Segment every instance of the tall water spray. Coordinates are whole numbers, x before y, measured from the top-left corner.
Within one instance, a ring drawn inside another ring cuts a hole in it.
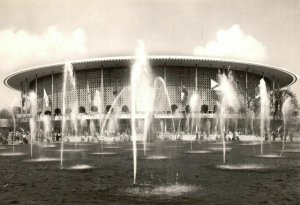
[[[75,134],[77,137],[77,121],[78,107],[76,91],[76,82],[73,67],[71,63],[67,62],[64,67],[63,88],[63,102],[62,129],[61,150],[60,163],[62,167],[63,163],[63,158],[64,140],[65,135],[66,137],[67,132],[70,127],[75,129]],[[67,120],[71,121],[71,125],[68,129],[67,127]],[[67,109],[68,107],[68,113],[67,111],[66,113]]]
[[[51,121],[51,117],[49,115],[45,115],[41,117],[43,122],[44,134],[44,145],[47,146],[47,140],[50,135],[51,129],[52,128]]]
[[[260,126],[261,144],[261,148],[260,153],[262,156],[263,152],[263,141],[265,134],[265,132],[268,132],[268,128],[270,119],[270,107],[269,96],[267,90],[266,84],[264,80],[264,78],[263,77],[260,81],[259,87],[260,97]]]
[[[220,105],[219,122],[220,128],[220,132],[222,137],[223,145],[223,163],[227,162],[226,161],[226,153],[225,134],[226,130],[225,123],[226,118],[227,120],[228,109],[231,108],[236,112],[239,108],[240,104],[237,95],[235,88],[233,83],[234,81],[233,75],[231,71],[228,71],[228,74],[223,73],[223,74],[219,73],[218,78],[219,76],[220,85],[220,89],[222,96]]]
[[[198,129],[196,119],[194,115],[194,114],[198,109],[197,110],[198,106],[198,103],[199,97],[198,93],[194,92],[191,97],[189,101],[189,103],[191,110],[191,119],[192,117],[191,127],[192,129],[195,125],[195,131],[196,133]],[[191,136],[191,148],[190,146],[192,152],[192,144],[193,140]]]
[[[75,96],[72,98],[76,100],[74,101],[72,106],[71,107],[72,110],[71,115],[71,122],[72,126],[71,126],[73,130],[72,129],[72,134],[74,131],[75,137],[75,141],[74,146],[75,144],[75,149],[77,148],[78,134],[78,105],[77,96],[75,92],[76,92],[76,86],[75,86],[73,91],[71,92],[73,92],[73,96]],[[74,80],[75,82],[75,79]]]
[[[153,109],[163,110],[165,110],[167,106],[167,108],[172,114],[171,102],[169,94],[167,89],[165,80],[161,77],[156,77],[154,81],[154,98],[153,105],[155,105],[155,109],[153,106]],[[172,117],[172,122],[173,130],[174,134],[176,131],[174,120]],[[166,96],[167,105],[163,103]]]
[[[111,116],[111,115],[113,111],[116,107],[117,103],[119,102],[120,98],[128,89],[128,87],[124,87],[116,97],[112,103],[111,107],[110,108],[105,116],[105,117],[100,130],[102,130],[99,132],[103,133],[106,126],[107,122]]]
[[[29,120],[30,134],[30,148],[31,158],[33,155],[33,140],[36,139],[37,131],[38,131],[37,128],[37,96],[35,92],[30,92],[29,95],[30,106],[30,110],[31,116]]]
[[[294,106],[292,104],[292,99],[291,97],[287,97],[284,102],[282,106],[283,125],[284,125],[283,133],[282,144],[282,149],[280,155],[281,156],[284,150],[285,144],[285,140],[287,133],[287,125],[289,118],[292,114],[292,113]]]
[[[250,132],[252,136],[252,140],[254,141],[254,125],[253,125],[255,117],[255,114],[253,110],[249,110],[248,112],[249,126],[247,127],[250,127]]]
[[[100,130],[100,134],[102,134],[101,131],[101,124],[103,119],[101,118],[101,114],[103,110],[103,96],[101,91],[97,90],[96,89],[93,101],[93,105],[97,107],[97,111],[99,116],[98,121],[99,125],[98,123]]]
[[[89,127],[90,129],[90,134],[92,138],[94,137],[96,132],[94,120],[92,120],[91,118]]]
[[[13,125],[13,133],[12,140],[13,154],[15,151],[15,145],[16,131],[16,122],[15,115],[12,109],[12,107],[9,111],[9,113],[12,117]]]
[[[131,93],[131,134],[133,146],[133,154],[134,174],[134,178],[133,183],[136,184],[137,159],[137,155],[136,142],[137,138],[136,125],[137,112],[141,112],[144,113],[144,128],[143,132],[144,150],[144,155],[146,152],[147,132],[149,124],[149,120],[150,114],[153,108],[153,89],[151,85],[153,84],[152,76],[150,67],[145,53],[144,48],[143,42],[140,41],[138,47],[136,51],[135,61],[131,69],[130,79]]]

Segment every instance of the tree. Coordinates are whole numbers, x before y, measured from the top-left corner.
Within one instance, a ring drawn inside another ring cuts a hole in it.
[[[12,111],[14,115],[21,114],[21,107],[17,106],[14,106],[12,110],[14,111]]]
[[[299,104],[296,96],[293,92],[288,89],[285,90],[281,90],[279,94],[280,98],[279,99],[279,103],[278,103],[280,107],[281,110],[282,105],[287,98],[289,97],[291,98],[291,102],[293,106],[294,110],[293,115],[296,116],[298,115],[300,107],[299,108]]]
[[[10,110],[4,109],[3,108],[0,112],[0,119],[12,119],[12,114],[8,111]]]

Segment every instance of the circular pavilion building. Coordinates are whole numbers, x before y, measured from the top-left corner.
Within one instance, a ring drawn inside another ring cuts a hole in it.
[[[215,87],[218,86],[218,72],[227,73],[229,69],[233,74],[235,82],[235,86],[241,106],[238,112],[232,113],[241,118],[245,115],[248,109],[252,109],[255,100],[260,79],[264,78],[270,95],[271,109],[272,115],[276,118],[280,118],[280,105],[277,103],[276,94],[282,88],[292,85],[297,79],[293,73],[281,68],[259,64],[230,60],[189,56],[148,56],[148,60],[152,71],[153,78],[160,77],[164,80],[167,90],[168,96],[162,97],[162,101],[159,106],[155,105],[153,109],[153,118],[156,120],[159,127],[163,120],[166,130],[171,129],[167,122],[171,118],[180,118],[185,119],[187,114],[191,112],[188,99],[184,104],[181,99],[183,91],[189,100],[194,92],[198,93],[200,99],[197,103],[199,108],[193,117],[206,118],[216,118],[217,102],[220,95]],[[78,103],[79,111],[87,120],[96,119],[95,115],[105,115],[110,109],[113,103],[122,90],[130,87],[130,70],[135,58],[131,56],[125,57],[110,57],[71,61],[74,70],[74,74],[76,81],[76,96]],[[63,98],[63,81],[64,67],[65,63],[58,63],[48,65],[29,68],[11,74],[5,78],[4,82],[7,87],[20,91],[25,97],[31,91],[37,92],[37,109],[38,113],[51,114],[56,121],[60,121],[62,113],[63,99],[71,97],[66,90],[65,98]],[[114,108],[118,114],[116,117],[120,126],[118,129],[124,129],[128,126],[131,110],[129,89],[126,89],[118,99],[117,105],[118,109]],[[95,108],[93,101],[97,92],[101,94],[101,108]],[[21,110],[23,115],[29,112],[26,108]],[[50,104],[45,101],[45,94],[49,98]],[[180,130],[185,130],[184,126],[175,129]],[[175,117],[174,112],[178,113]]]

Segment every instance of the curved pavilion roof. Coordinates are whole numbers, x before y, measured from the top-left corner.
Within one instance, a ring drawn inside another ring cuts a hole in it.
[[[253,74],[263,75],[270,80],[274,77],[280,80],[280,87],[284,87],[289,86],[296,82],[297,78],[294,74],[290,72],[285,69],[266,65],[234,60],[229,60],[217,58],[200,57],[192,56],[148,56],[149,61],[151,66],[173,66],[192,67],[197,65],[198,67],[219,68],[227,68],[229,65],[231,70],[244,71],[248,70],[249,73],[255,73]],[[21,81],[24,85],[27,77],[27,83],[35,79],[36,75],[40,77],[51,75],[52,71],[55,73],[62,73],[65,62],[60,62],[62,63],[58,63],[29,68],[22,70],[18,71],[7,76],[4,80],[4,84],[10,88],[18,90],[21,90]],[[121,57],[109,57],[86,59],[81,60],[69,61],[73,66],[77,70],[82,70],[102,67],[127,67],[131,66],[135,58],[134,56],[123,56]]]

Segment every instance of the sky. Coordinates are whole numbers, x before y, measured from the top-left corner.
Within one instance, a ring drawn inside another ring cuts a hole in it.
[[[150,55],[182,55],[218,57],[248,61],[282,67],[300,76],[300,0],[56,0],[0,0],[0,94],[0,108],[11,107],[20,101],[20,93],[6,87],[2,82],[7,75],[13,72],[30,67],[70,60],[112,56],[133,55],[139,40],[143,40],[146,52]],[[290,89],[300,96],[300,80]]]

